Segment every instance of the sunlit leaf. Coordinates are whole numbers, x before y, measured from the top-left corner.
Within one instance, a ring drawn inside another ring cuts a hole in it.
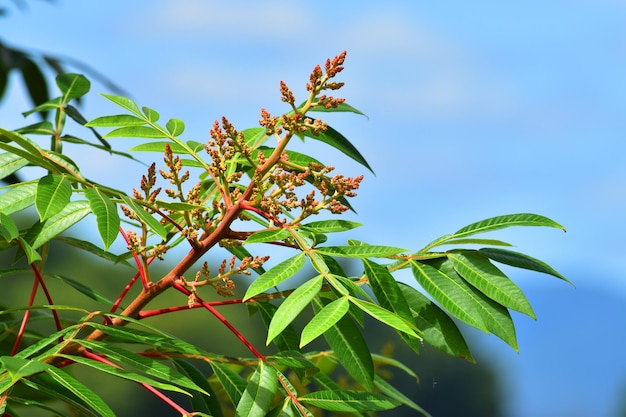
[[[317,276],[300,285],[283,301],[274,315],[269,327],[266,344],[269,344],[277,335],[281,333],[284,328],[291,323],[310,302],[313,298],[321,289],[323,280],[323,276]]]
[[[408,304],[396,281],[386,267],[367,259],[363,259],[365,274],[368,278],[369,284],[381,307],[395,313],[408,323],[415,323]],[[415,352],[419,352],[420,340],[405,332],[398,333],[403,339]]]
[[[354,145],[347,140],[343,135],[328,125],[327,129],[317,135],[313,135],[310,131],[303,133],[307,136],[325,143],[337,149],[349,157],[365,167],[372,172],[373,171],[365,159]]]
[[[335,219],[330,220],[314,221],[300,226],[302,229],[319,233],[330,233],[347,231],[357,227],[361,226],[361,224],[356,222],[345,220]]]
[[[351,376],[367,389],[372,389],[373,385],[374,367],[370,351],[360,331],[349,315],[345,315],[339,320],[323,334],[325,339],[333,350],[338,360]],[[323,307],[323,304],[316,299],[313,305],[317,314]]]
[[[143,114],[145,115],[150,122],[155,123],[159,120],[160,116],[158,112],[153,109],[149,108],[150,107],[143,106],[142,109]]]
[[[53,135],[55,132],[53,125],[50,121],[42,121],[14,130],[18,133],[25,134]]]
[[[25,159],[18,155],[11,153],[2,153],[0,156],[0,179],[4,178],[17,171],[28,164],[28,160]]]
[[[127,126],[115,129],[104,135],[104,138],[163,138],[167,137],[167,134],[150,126]]]
[[[429,265],[422,264],[417,262],[411,262],[413,274],[419,284],[446,310],[456,317],[470,325],[486,332],[487,329],[477,309],[476,300],[469,294],[465,288],[443,272],[436,269]]]
[[[45,371],[50,365],[34,360],[25,359],[12,356],[1,356],[0,359],[2,366],[9,374],[14,381]]]
[[[28,263],[31,264],[35,262],[41,261],[41,256],[26,240],[21,237],[18,237],[18,241],[20,242],[20,246],[21,248],[24,252],[27,258]]]
[[[257,243],[269,242],[280,241],[290,236],[289,230],[282,228],[278,229],[272,229],[256,232],[249,236],[244,242],[244,244]]]
[[[144,207],[137,203],[129,197],[125,196],[121,196],[121,197],[125,204],[129,206],[141,221],[149,227],[156,234],[163,239],[167,239],[168,232],[166,228],[154,217],[144,209]]]
[[[313,340],[321,335],[334,325],[348,312],[350,303],[346,297],[341,297],[323,307],[311,320],[305,327],[302,332],[300,344],[300,347],[305,346]]]
[[[141,126],[146,124],[145,120],[135,116],[126,114],[122,114],[120,115],[114,115],[102,116],[94,119],[88,122],[85,126],[90,127],[102,127]]]
[[[72,99],[78,98],[86,94],[90,89],[90,81],[85,76],[78,74],[65,73],[56,77],[56,81],[57,85],[64,95],[64,101],[66,102]]]
[[[108,94],[101,94],[101,95],[119,106],[124,108],[128,110],[134,114],[138,116],[143,116],[138,107],[136,103],[132,100],[128,98],[120,96]]]
[[[397,407],[399,403],[393,402],[388,398],[382,395],[370,392],[350,390],[328,390],[324,391],[318,391],[309,393],[299,397],[298,400],[303,403],[312,405],[327,410],[337,412],[360,412],[388,410]]]
[[[413,322],[413,319],[407,320],[401,317],[395,313],[384,308],[376,304],[353,297],[349,297],[350,302],[354,304],[371,316],[377,320],[389,326],[416,338],[421,339],[416,326]]]
[[[7,215],[0,211],[0,237],[9,242],[18,237],[19,235],[19,231],[17,227],[11,218]]]
[[[37,183],[22,183],[1,194],[0,195],[0,211],[6,214],[10,214],[31,206],[34,204],[37,187]]]
[[[520,288],[495,266],[484,256],[475,251],[459,251],[446,253],[448,258],[459,275],[460,275],[471,284],[490,298],[506,307],[523,313],[533,318],[537,318],[528,300]]]
[[[73,201],[66,205],[63,210],[45,221],[36,225],[27,233],[27,237],[31,239],[31,246],[36,249],[81,220],[91,211],[87,201]]]
[[[444,352],[453,356],[464,358],[471,362],[475,362],[463,336],[454,322],[449,316],[427,297],[414,288],[408,285],[400,283],[400,288],[408,302],[417,326],[420,330],[424,341]]]
[[[534,214],[526,213],[522,213],[520,214],[514,214],[498,216],[490,218],[477,222],[471,224],[460,229],[453,234],[455,238],[463,237],[515,226],[540,226],[558,228],[565,231],[564,227],[550,219],[546,217]]]
[[[276,371],[269,365],[260,360],[256,370],[250,379],[244,392],[238,404],[235,412],[236,416],[249,417],[265,416],[270,407],[278,388],[278,381]]]
[[[365,257],[387,257],[406,252],[408,251],[406,249],[386,246],[363,245],[361,246],[334,246],[316,247],[315,251],[321,254],[333,256],[344,257],[362,258]]]
[[[349,112],[361,115],[367,117],[367,115],[350,105],[344,102],[343,103],[339,103],[339,105],[335,107],[327,108],[324,106],[316,106],[310,109],[311,112]]]
[[[175,137],[180,135],[184,132],[185,126],[183,121],[178,119],[172,118],[171,120],[170,118],[166,124],[166,127],[168,131],[171,135]]]
[[[114,242],[118,235],[120,224],[120,218],[118,213],[116,204],[105,194],[101,192],[98,188],[86,188],[84,192],[91,209],[96,218],[97,227],[100,235],[103,241],[105,251]]]
[[[254,280],[246,292],[243,299],[246,300],[259,294],[264,291],[277,285],[291,277],[303,267],[305,263],[305,254],[301,252],[296,255],[276,265]]]

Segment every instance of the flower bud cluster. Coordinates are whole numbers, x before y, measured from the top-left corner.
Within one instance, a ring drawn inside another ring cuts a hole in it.
[[[269,256],[255,257],[248,256],[241,259],[237,267],[237,258],[234,256],[229,260],[224,259],[218,268],[218,272],[215,277],[211,277],[211,272],[208,265],[208,262],[204,262],[201,268],[196,274],[194,281],[184,283],[191,288],[194,296],[194,303],[197,296],[196,288],[207,285],[212,286],[220,296],[226,297],[234,295],[235,284],[230,277],[237,274],[251,275],[250,269],[260,268],[269,258]]]

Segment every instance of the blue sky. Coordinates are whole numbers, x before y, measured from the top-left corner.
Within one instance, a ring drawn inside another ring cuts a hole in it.
[[[377,176],[367,174],[355,206],[359,214],[355,219],[366,225],[358,231],[360,239],[417,248],[439,236],[486,217],[515,212],[532,212],[548,216],[567,227],[566,235],[556,230],[511,230],[494,235],[517,245],[518,249],[545,260],[577,283],[577,289],[533,275],[521,286],[540,292],[544,286],[585,299],[586,292],[609,292],[623,302],[626,297],[626,280],[623,272],[626,195],[626,157],[623,138],[626,127],[626,2],[622,0],[390,2],[268,2],[180,0],[83,2],[66,0],[54,3],[32,2],[28,11],[1,20],[0,41],[82,59],[130,92],[137,103],[157,109],[165,117],[179,117],[187,123],[186,139],[205,140],[213,120],[225,115],[240,128],[255,126],[262,106],[277,114],[285,108],[279,99],[278,82],[284,79],[301,98],[311,67],[344,50],[348,50],[343,93],[349,103],[370,116],[343,115],[329,119],[332,125],[347,136],[365,155]],[[516,416],[571,416],[567,392],[554,391],[555,402],[564,406],[545,413],[529,378],[511,382],[524,395],[515,403]],[[120,187],[130,189],[144,168],[111,158],[87,154],[86,174],[96,179],[110,176],[111,164]],[[580,415],[601,415],[615,406],[615,381],[626,381],[624,360],[607,377],[588,400],[578,398]],[[14,128],[26,124],[19,114],[29,106],[16,82],[7,101],[0,104],[0,123]],[[506,369],[514,369],[526,361],[537,345],[521,340],[521,353],[513,357],[501,347],[488,347],[501,356]],[[90,118],[118,111],[95,93],[86,100],[85,113]],[[362,168],[322,147],[314,147],[320,159],[333,157],[348,175],[360,174]],[[528,323],[528,330],[542,326],[542,318],[558,312],[547,299],[537,322]],[[575,384],[567,369],[559,369],[556,384]],[[589,313],[599,321],[612,319],[599,311]],[[114,146],[123,150],[132,144],[116,142]],[[94,84],[93,91],[106,92],[105,86]],[[623,307],[614,319],[625,319]],[[564,321],[578,316],[559,315]]]

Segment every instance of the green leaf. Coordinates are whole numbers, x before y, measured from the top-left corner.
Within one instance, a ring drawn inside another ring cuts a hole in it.
[[[97,188],[86,188],[84,192],[91,209],[96,218],[97,227],[103,242],[105,251],[114,242],[118,235],[120,226],[120,218],[118,213],[116,204],[106,195]]]
[[[354,304],[371,316],[377,320],[397,330],[419,339],[421,338],[415,325],[412,318],[409,320],[404,319],[397,314],[371,302],[364,301],[354,297],[349,297],[350,302]]]
[[[137,145],[129,149],[129,152],[155,152],[163,154],[167,145],[169,145],[172,153],[177,154],[182,154],[186,155],[189,154],[189,150],[185,147],[175,142],[170,142],[152,141]],[[190,140],[188,143],[189,148],[195,152],[202,150],[204,145],[200,144],[200,146],[194,144],[190,144]]]
[[[160,116],[158,112],[153,109],[149,108],[150,107],[143,106],[142,109],[143,113],[147,118],[150,122],[155,123],[159,120]]]
[[[143,206],[137,203],[129,197],[125,196],[120,196],[124,202],[139,218],[139,219],[155,233],[164,240],[167,239],[168,231],[158,220],[145,210]]]
[[[184,132],[185,126],[183,121],[178,119],[172,118],[171,120],[170,118],[166,124],[166,127],[168,131],[171,135],[175,137],[180,135]]]
[[[28,263],[31,264],[38,261],[41,261],[41,255],[25,240],[21,237],[18,237],[19,242],[22,249],[26,255]]]
[[[327,129],[317,135],[313,135],[310,131],[306,131],[304,135],[325,143],[337,149],[349,157],[365,167],[373,173],[373,171],[365,159],[357,149],[340,133],[328,125]],[[315,118],[311,120],[314,122]]]
[[[379,375],[375,375],[374,383],[379,390],[383,394],[395,402],[409,407],[413,409],[423,415],[427,417],[432,417],[431,415],[409,398],[403,394],[390,384],[381,377]]]
[[[326,390],[309,393],[298,398],[299,401],[308,404],[327,410],[337,412],[363,412],[388,410],[397,407],[398,403],[393,402],[385,396],[378,394],[364,391],[346,390]]]
[[[58,356],[75,362],[95,370],[109,374],[120,378],[125,379],[139,383],[143,383],[159,389],[180,393],[191,396],[188,392],[174,385],[157,381],[157,380],[120,368],[91,359],[80,356],[59,354]]]
[[[419,291],[408,285],[400,283],[400,288],[409,304],[412,313],[417,326],[421,331],[423,336],[423,340],[438,349],[450,355],[466,359],[474,364],[475,362],[467,345],[463,336],[454,322],[449,316],[434,303]]]
[[[12,188],[0,195],[0,212],[7,214],[11,214],[33,205],[35,201],[35,196],[37,188],[37,184],[33,183],[22,183]]]
[[[520,214],[514,214],[498,216],[490,218],[477,222],[471,224],[462,228],[455,232],[453,237],[456,238],[468,236],[514,226],[540,226],[558,228],[564,231],[566,230],[561,225],[546,217],[534,214],[526,213],[522,213]]]
[[[357,227],[361,226],[361,224],[356,222],[345,220],[336,220],[330,220],[316,221],[301,225],[301,229],[309,231],[319,233],[330,233],[347,231]]]
[[[244,244],[270,242],[281,241],[290,236],[289,230],[282,228],[277,229],[272,229],[259,231],[254,233],[247,238],[244,242]]]
[[[290,324],[311,301],[319,292],[322,286],[323,278],[320,274],[319,276],[309,280],[302,284],[283,301],[274,315],[269,327],[266,344],[268,344]]]
[[[259,361],[258,367],[250,379],[244,392],[238,404],[235,413],[237,417],[261,417],[266,415],[270,407],[278,388],[278,382],[276,370],[262,361]]]
[[[57,110],[63,106],[63,97],[58,97],[53,99],[52,99],[38,105],[34,108],[28,111],[22,113],[24,117],[26,117],[32,114],[39,112],[45,112],[53,110]]]
[[[26,159],[32,162],[36,161],[40,156],[42,150],[38,144],[25,136],[19,134],[13,131],[8,130],[0,128],[0,142],[8,143],[13,142],[18,145],[22,147],[25,152],[26,150]]]
[[[15,239],[19,236],[19,231],[17,227],[10,217],[2,212],[0,212],[0,236],[8,242],[9,242]]]
[[[288,325],[279,335],[274,338],[272,342],[273,342],[280,352],[287,351],[298,350],[298,337],[292,325]],[[257,308],[261,315],[263,321],[268,328],[278,308],[272,303],[265,301],[255,301],[247,304],[251,307]]]
[[[112,115],[99,117],[92,120],[85,124],[85,126],[90,127],[115,127],[122,126],[126,127],[131,126],[141,126],[146,124],[146,121],[143,119],[132,115],[124,114],[119,115]]]
[[[115,417],[114,413],[104,401],[95,393],[86,386],[64,371],[54,367],[50,367],[45,371],[54,381],[68,390],[75,396],[88,405],[101,415],[105,417]]]
[[[78,98],[86,94],[90,89],[90,82],[87,78],[80,74],[65,73],[57,76],[56,81],[57,85],[64,95],[64,103],[72,99]]]
[[[32,248],[36,249],[56,236],[83,219],[86,215],[90,213],[90,208],[87,201],[76,201],[68,203],[63,210],[45,221],[34,226],[26,235],[30,238]]]
[[[121,264],[126,266],[133,267],[128,262],[119,260],[119,256],[113,253],[105,251],[99,247],[88,241],[83,240],[69,237],[65,236],[57,236],[54,240],[60,241],[72,246],[90,253],[108,261]]]
[[[203,412],[214,417],[223,417],[223,415],[218,397],[204,375],[195,367],[187,361],[179,359],[174,359],[174,363],[183,375],[207,393],[209,395],[204,395],[198,392],[194,392],[191,400],[191,404],[194,411],[199,412]]]
[[[473,244],[480,245],[505,246],[513,246],[507,242],[501,241],[502,240],[489,239],[471,238],[466,239],[451,239],[441,243],[439,246],[444,244],[447,245]]]
[[[376,257],[383,258],[402,253],[407,251],[406,249],[386,246],[363,245],[359,246],[336,246],[316,247],[315,251],[321,254],[333,256],[357,258],[372,257]]]
[[[321,335],[334,325],[348,312],[350,303],[347,297],[341,297],[323,307],[311,320],[305,327],[302,332],[300,344],[300,347],[303,347]]]
[[[127,126],[115,129],[104,135],[104,138],[166,138],[168,135],[161,131],[149,126]]]
[[[14,382],[15,381],[44,371],[51,366],[35,360],[30,360],[12,356],[1,356],[0,359],[2,366],[9,374]]]
[[[323,106],[315,106],[308,111],[312,112],[349,112],[361,115],[367,117],[367,115],[355,108],[348,104],[344,102],[335,107],[327,108]]]
[[[30,388],[40,394],[54,400],[61,401],[68,405],[77,412],[81,412],[83,415],[96,417],[100,416],[89,407],[89,405],[73,394],[73,392],[56,382],[52,377],[45,373],[41,373],[31,378],[22,380],[23,383]]]
[[[130,99],[125,97],[108,94],[101,94],[101,95],[119,106],[128,110],[134,114],[138,116],[143,116],[139,109],[137,105],[134,101]]]
[[[373,388],[374,367],[370,351],[361,333],[350,316],[344,315],[335,325],[331,327],[324,333],[324,337],[334,352],[338,360],[351,376],[368,390]],[[322,309],[323,305],[320,300],[316,299],[313,305],[317,314]]]
[[[472,292],[479,305],[479,312],[488,330],[513,348],[517,352],[519,351],[514,324],[508,310],[505,307],[489,298],[471,285],[467,284],[467,291]]]
[[[51,135],[55,135],[55,131],[53,126],[51,122],[47,121],[42,121],[14,130],[21,135],[28,134]]]
[[[234,371],[226,364],[214,361],[209,361],[210,365],[213,370],[215,376],[222,386],[233,404],[233,405],[237,405],[240,401],[247,386],[246,382],[238,373]]]
[[[42,222],[60,212],[69,203],[72,191],[71,184],[69,180],[64,175],[54,174],[49,174],[39,179],[36,193],[35,206]]]
[[[12,174],[28,164],[28,160],[27,160],[20,156],[12,153],[2,153],[0,156],[0,179],[4,178]]]
[[[305,263],[305,254],[301,252],[296,255],[282,262],[268,270],[254,281],[252,283],[246,292],[243,299],[244,301],[259,294],[264,291],[275,286],[291,277],[303,267]]]
[[[536,316],[528,300],[520,288],[495,266],[490,262],[488,258],[475,251],[462,251],[458,252],[448,252],[447,256],[458,274],[479,290],[490,298],[506,307],[520,312],[536,319]]]
[[[515,267],[539,272],[551,275],[561,279],[573,285],[571,282],[551,267],[545,263],[528,255],[513,251],[495,248],[483,248],[478,251],[484,255],[497,262],[509,265]]]
[[[115,303],[113,301],[97,292],[90,286],[85,285],[80,282],[64,276],[55,274],[46,274],[46,278],[53,278],[65,283],[84,295],[94,300],[102,303],[110,307]]]
[[[399,287],[398,283],[393,277],[387,268],[367,259],[363,259],[365,274],[369,280],[369,284],[381,307],[395,313],[401,318],[409,323],[415,324],[409,305]],[[419,353],[420,340],[415,338],[404,332],[400,332],[400,335],[403,339],[415,352]]]
[[[319,370],[314,363],[298,350],[288,350],[290,351],[283,350],[274,355],[266,357],[268,362],[279,366],[283,366],[295,369],[306,369],[311,375],[317,373]]]
[[[442,307],[461,320],[472,326],[484,331],[488,330],[478,311],[476,301],[472,295],[452,277],[434,267],[413,261],[411,264],[413,274],[417,281]]]

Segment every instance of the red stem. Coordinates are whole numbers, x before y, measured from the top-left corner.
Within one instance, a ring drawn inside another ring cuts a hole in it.
[[[47,300],[50,305],[53,305],[54,303],[39,270],[34,263],[29,264],[35,275],[35,278],[29,299],[28,304],[29,307],[33,306],[39,285],[41,285]],[[11,352],[11,356],[15,355],[18,351],[28,322],[31,310],[27,310],[24,315],[22,322],[18,331],[15,343]],[[52,310],[53,317],[55,322],[56,329],[61,331],[62,327],[58,314],[56,310]],[[58,341],[61,342],[62,338]]]
[[[215,309],[211,304],[206,302],[198,297],[196,297],[196,301],[200,304],[211,313],[230,330],[259,360],[266,361],[265,356],[260,353],[228,320]],[[172,286],[179,291],[188,296],[191,294],[191,291],[186,288],[179,283],[178,280],[173,280]]]
[[[119,307],[123,299],[127,294],[134,284],[140,275],[140,272],[137,272],[122,291],[110,310],[112,313],[116,311]],[[156,257],[152,257],[147,260],[147,264],[150,265],[150,264],[155,258]]]
[[[132,253],[138,269],[138,271],[141,277],[144,288],[148,287],[148,282],[147,278],[146,273],[140,260],[136,252],[133,251]],[[131,243],[130,240],[125,232],[121,226],[119,229],[121,234],[129,247]]]
[[[168,397],[153,387],[145,383],[137,382],[144,388],[152,393],[164,402],[174,409],[183,416],[192,414],[186,410],[179,405]],[[86,350],[82,353],[85,357],[114,367],[119,369],[123,369],[118,365],[109,361],[102,357]]]

